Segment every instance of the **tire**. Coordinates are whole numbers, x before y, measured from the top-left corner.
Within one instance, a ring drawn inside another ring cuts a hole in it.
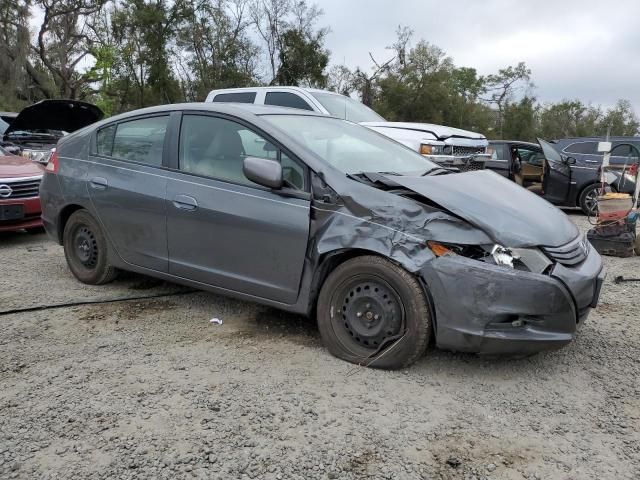
[[[634,246],[635,255],[640,256],[640,234],[639,236],[637,232],[636,235]]]
[[[348,260],[332,271],[322,286],[318,300],[317,313],[318,328],[324,344],[333,355],[349,362],[377,368],[398,369],[412,364],[425,352],[431,336],[432,322],[428,299],[421,285],[413,275],[384,258],[373,256],[362,256]]]
[[[94,285],[104,284],[112,281],[117,276],[117,269],[108,263],[108,245],[105,237],[97,221],[85,210],[78,210],[71,215],[65,226],[63,234],[63,244],[66,260],[71,271],[77,279],[84,283]]]
[[[584,214],[589,216],[593,216],[597,214],[597,205],[592,204],[594,194],[597,198],[597,191],[601,189],[601,185],[598,183],[594,184],[591,184],[584,188],[580,194],[578,202],[578,206],[580,207]]]

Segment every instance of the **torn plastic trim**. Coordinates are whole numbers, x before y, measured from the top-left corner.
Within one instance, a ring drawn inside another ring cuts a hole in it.
[[[550,276],[497,266],[456,255],[440,257],[422,267],[420,274],[432,295],[437,325],[436,344],[440,347],[454,350],[484,353],[525,353],[560,347],[570,341],[575,336],[577,315],[571,293],[563,283]]]

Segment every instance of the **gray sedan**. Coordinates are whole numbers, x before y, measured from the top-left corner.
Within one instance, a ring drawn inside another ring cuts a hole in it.
[[[398,143],[364,127],[339,119],[293,109],[208,103],[158,106],[113,117],[62,138],[47,166],[40,193],[46,232],[63,246],[70,270],[82,283],[101,284],[112,280],[120,268],[316,317],[323,341],[334,355],[351,362],[382,368],[398,368],[411,364],[424,353],[432,338],[440,348],[483,353],[527,354],[568,344],[597,301],[603,276],[601,258],[562,212],[527,190],[490,171],[453,174]]]

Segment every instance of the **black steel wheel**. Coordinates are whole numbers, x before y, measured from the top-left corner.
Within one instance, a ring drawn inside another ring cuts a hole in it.
[[[414,276],[386,259],[374,256],[363,256],[346,261],[335,269],[326,280],[320,292],[317,309],[319,330],[326,346],[335,356],[354,363],[381,368],[401,368],[412,363],[425,351],[431,332],[430,311],[423,288]]]
[[[354,276],[345,280],[339,287],[335,289],[331,299],[331,307],[339,313],[331,317],[332,326],[337,336],[344,345],[351,350],[365,356],[374,353],[389,339],[395,338],[403,331],[404,323],[404,311],[401,300],[397,292],[382,278],[372,275],[363,274]]]
[[[108,263],[108,245],[99,225],[95,219],[85,210],[80,210],[73,213],[66,223],[63,235],[63,246],[68,265],[74,276],[84,283],[93,284],[101,284],[113,281],[118,271]]]

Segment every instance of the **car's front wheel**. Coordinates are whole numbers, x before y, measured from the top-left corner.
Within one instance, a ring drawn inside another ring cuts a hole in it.
[[[579,197],[579,206],[585,215],[591,216],[595,216],[597,213],[597,205],[598,197],[602,188],[600,183],[595,184],[591,184],[584,188]]]
[[[96,285],[107,283],[113,280],[117,274],[117,270],[108,261],[108,247],[106,239],[97,221],[85,210],[78,210],[71,215],[64,228],[63,241],[65,256],[70,269],[76,278],[84,283]]]
[[[417,279],[408,272],[386,259],[375,256],[362,256],[348,260],[333,270],[324,283],[318,299],[317,312],[318,327],[324,343],[331,353],[337,357],[353,363],[380,368],[395,369],[405,367],[416,361],[425,351],[431,335],[432,324],[430,310],[426,294]]]

